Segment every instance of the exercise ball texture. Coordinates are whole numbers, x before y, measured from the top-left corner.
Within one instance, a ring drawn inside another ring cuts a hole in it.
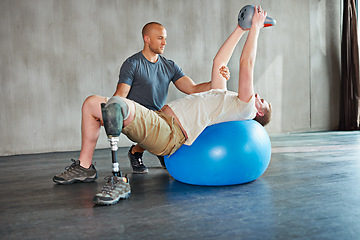
[[[209,126],[198,137],[191,146],[183,145],[176,152],[170,156],[165,156],[165,162],[168,172],[174,179],[187,184],[212,186],[233,185],[240,184],[253,181],[260,177],[265,171],[270,163],[271,155],[271,145],[269,137],[263,126],[254,120],[248,120],[244,121],[237,121],[225,122]]]

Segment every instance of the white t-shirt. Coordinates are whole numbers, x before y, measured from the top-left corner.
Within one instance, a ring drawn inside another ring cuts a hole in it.
[[[256,116],[255,99],[253,95],[248,103],[240,100],[237,93],[229,91],[217,89],[212,89],[212,90],[200,93],[192,94],[180,99],[171,102],[167,105],[173,110],[187,134],[188,138],[185,143],[187,145],[191,145],[200,134],[206,127],[217,123],[229,121],[245,120],[252,119]]]

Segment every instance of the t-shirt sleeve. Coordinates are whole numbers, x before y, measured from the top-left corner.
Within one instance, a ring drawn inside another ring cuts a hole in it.
[[[185,76],[185,75],[182,69],[175,63],[173,63],[174,67],[173,65],[174,69],[174,75],[171,81],[174,83],[179,79],[184,76]]]
[[[130,61],[126,60],[122,65],[120,69],[118,85],[120,83],[124,83],[129,85],[132,86],[134,78],[135,68],[135,67]]]

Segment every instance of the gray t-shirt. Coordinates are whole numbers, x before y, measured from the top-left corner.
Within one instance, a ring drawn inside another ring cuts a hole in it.
[[[172,61],[165,58],[160,55],[157,62],[153,63],[149,61],[143,56],[142,52],[138,52],[126,60],[123,64],[120,70],[119,79],[118,83],[124,83],[130,85],[131,88],[127,98],[132,100],[152,110],[158,110],[165,105],[168,93],[168,89],[170,82],[174,83],[181,77],[185,76],[181,68]]]

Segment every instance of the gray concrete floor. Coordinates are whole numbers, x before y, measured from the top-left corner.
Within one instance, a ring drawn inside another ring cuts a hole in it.
[[[129,174],[132,188],[132,197],[113,206],[101,207],[93,206],[91,201],[94,194],[98,192],[105,183],[104,177],[111,172],[111,154],[109,149],[96,150],[94,159],[100,178],[94,183],[76,184],[64,186],[53,184],[52,176],[61,172],[70,164],[70,158],[78,157],[79,152],[67,152],[0,157],[0,239],[360,239],[360,132],[322,132],[315,133],[284,134],[271,136],[272,146],[272,159],[267,171],[256,181],[246,184],[222,187],[207,187],[187,185],[176,181],[161,167],[156,157],[146,153],[144,160],[150,170],[150,174],[142,175],[131,174],[129,163],[126,156],[127,148],[119,148],[119,159],[123,172]]]

